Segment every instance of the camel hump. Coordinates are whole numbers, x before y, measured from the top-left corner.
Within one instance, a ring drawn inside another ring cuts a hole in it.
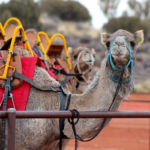
[[[46,70],[40,67],[36,66],[35,69],[33,79],[34,84],[38,87],[42,88],[49,87],[57,88],[60,87],[60,83],[51,77]]]

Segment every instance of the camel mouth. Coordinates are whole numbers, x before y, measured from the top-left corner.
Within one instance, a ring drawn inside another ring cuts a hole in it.
[[[113,54],[112,57],[115,61],[120,61],[118,62],[124,61],[125,55],[123,54]]]
[[[112,55],[112,60],[114,64],[117,69],[123,69],[127,64],[129,60],[130,59],[126,59],[126,55],[122,54],[121,57],[119,54],[119,57],[116,53],[115,55]]]
[[[123,72],[122,80],[123,82],[130,78],[131,73],[130,75],[131,66],[129,66],[126,68],[125,68],[128,63],[129,59],[124,59],[124,56],[123,59],[121,57],[117,57],[116,55],[115,59],[112,55],[112,60],[114,65],[117,70],[122,70],[116,74],[115,79],[119,81],[121,74],[121,73],[123,70],[124,68],[124,74]],[[116,71],[115,69],[114,72]]]
[[[85,61],[86,64],[92,66],[94,63],[94,61],[90,60],[92,61]]]

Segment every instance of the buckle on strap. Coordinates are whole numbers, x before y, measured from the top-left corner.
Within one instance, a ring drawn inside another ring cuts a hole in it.
[[[13,104],[13,108],[17,109],[15,107],[13,96],[12,92],[11,94],[10,92],[8,98],[10,98],[11,99]],[[4,100],[4,93],[3,96],[2,100],[0,104],[0,108],[1,107]]]

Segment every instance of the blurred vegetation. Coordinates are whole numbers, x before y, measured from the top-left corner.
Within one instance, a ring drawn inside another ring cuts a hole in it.
[[[106,16],[106,17],[110,19],[110,18],[114,18],[116,15],[117,8],[120,2],[120,0],[99,0],[99,4],[101,9]]]
[[[108,23],[104,24],[103,28],[107,31],[107,32],[112,33],[118,30],[119,29],[123,29],[133,33],[137,31],[138,30],[143,29],[145,34],[145,37],[150,30],[150,26],[149,28],[150,23],[150,19],[141,20],[139,17],[133,17],[123,16],[119,18],[114,18],[109,20]]]
[[[150,19],[150,0],[144,0],[141,2],[140,2],[136,0],[128,0],[128,4],[132,10],[133,12],[134,10],[134,16],[136,16],[142,19]]]
[[[45,12],[48,13],[49,17],[54,16],[55,16],[65,21],[82,21],[82,22],[91,20],[91,16],[89,14],[88,10],[82,5],[78,2],[74,1],[67,0],[69,1],[59,0],[40,0],[37,2],[36,2],[33,0],[11,0],[7,3],[1,3],[0,6],[0,21],[4,24],[8,18],[13,17],[15,17],[19,19],[22,23],[25,29],[30,28],[35,28],[39,30],[41,30],[41,26],[42,26],[39,21],[39,18],[41,14]]]
[[[39,22],[38,21],[39,16],[41,12],[40,9],[40,8],[36,2],[33,1],[35,0],[11,0],[7,3],[2,3],[0,6],[0,10],[1,16],[0,14],[0,19],[3,25],[7,19],[11,17],[17,17],[22,23],[25,29],[33,27],[39,29],[40,29],[41,26]]]
[[[66,1],[60,0],[40,0],[42,6],[42,10],[47,12],[48,14],[52,16],[56,16],[63,20],[68,21],[87,21],[91,20],[91,16],[89,14],[88,10],[82,5],[80,3],[76,1],[72,1],[70,0]]]
[[[140,2],[137,0],[128,0],[128,4],[130,8],[134,15],[132,16],[128,16],[128,12],[127,11],[123,12],[122,16],[117,18],[116,15],[117,7],[119,6],[120,0],[111,0],[113,1],[107,0],[99,0],[100,4],[100,7],[108,19],[108,21],[107,23],[103,25],[103,29],[107,31],[106,32],[112,33],[120,29],[128,30],[128,31],[133,33],[137,31],[138,30],[144,30],[144,34],[146,38],[149,34],[150,30],[149,24],[150,26],[150,0],[145,0],[141,2]]]

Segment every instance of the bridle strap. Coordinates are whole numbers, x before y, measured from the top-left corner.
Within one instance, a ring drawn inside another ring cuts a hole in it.
[[[128,62],[124,68],[122,69],[120,69],[116,68],[114,64],[112,59],[111,52],[113,48],[114,42],[116,41],[113,42],[111,46],[110,51],[107,56],[106,60],[105,69],[107,76],[113,81],[117,83],[120,81],[116,79],[116,76],[128,67],[131,66],[130,73],[131,71],[131,76],[129,77],[124,81],[122,81],[123,84],[128,82],[132,77],[133,71],[133,64],[132,53],[131,48],[127,42],[128,41],[124,40],[125,43],[129,53],[130,57]],[[107,71],[107,66],[109,60],[111,65],[111,66],[114,71],[115,71],[113,77],[110,76]]]
[[[74,63],[74,66],[73,66],[73,74],[76,67],[77,67],[77,70],[78,70],[79,74],[82,74],[82,76],[81,77],[83,78],[84,82],[81,82],[80,80],[79,81],[77,77],[73,77],[76,81],[79,82],[80,84],[85,85],[89,84],[89,81],[88,81],[89,79],[86,79],[86,78],[85,76],[90,70],[92,70],[92,66],[89,66],[89,68],[83,72],[83,71],[82,72],[80,67],[79,61],[81,56],[82,56],[83,53],[85,53],[85,51],[83,51],[79,53],[77,60],[73,62]],[[84,63],[84,62],[83,62]],[[85,82],[85,83],[84,83]]]

